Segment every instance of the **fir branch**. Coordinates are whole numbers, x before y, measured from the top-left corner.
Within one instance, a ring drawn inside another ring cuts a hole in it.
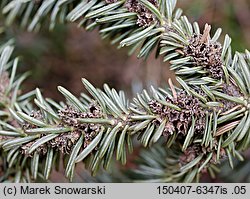
[[[176,75],[183,79],[187,84],[194,85],[214,84],[219,83],[221,79],[227,83],[229,80],[228,68],[235,63],[233,60],[238,60],[238,55],[232,55],[230,46],[231,40],[227,34],[223,45],[217,42],[222,30],[219,28],[211,39],[210,33],[211,27],[206,24],[203,33],[196,22],[192,24],[188,20],[186,16],[182,16],[181,9],[175,9],[176,0],[166,1],[129,0],[125,1],[104,1],[100,0],[82,1],[73,0],[57,1],[20,1],[12,0],[10,1],[3,1],[2,5],[3,9],[3,13],[7,14],[6,24],[12,22],[16,17],[20,16],[22,20],[21,24],[28,25],[28,30],[33,30],[40,27],[44,18],[50,16],[50,24],[52,28],[55,24],[57,18],[63,21],[76,22],[87,30],[92,30],[98,27],[102,38],[110,38],[112,44],[119,43],[119,47],[129,46],[129,54],[133,53],[137,48],[141,49],[137,57],[147,57],[156,48],[157,55],[164,55],[164,61],[169,61],[171,65],[171,70],[174,70]]]
[[[67,102],[62,105],[48,99],[44,99],[39,90],[36,89],[34,101],[38,109],[33,108],[28,102],[23,106],[18,101],[19,106],[6,111],[10,118],[1,124],[1,147],[7,155],[8,168],[27,166],[23,168],[30,170],[32,178],[36,179],[39,175],[47,179],[53,166],[53,161],[61,154],[65,160],[66,176],[72,179],[74,174],[75,164],[82,161],[89,162],[89,168],[95,175],[101,165],[106,169],[109,167],[113,154],[116,153],[116,159],[125,164],[127,152],[132,152],[131,138],[136,135],[144,146],[150,146],[162,139],[166,142],[168,149],[179,151],[177,172],[175,171],[180,178],[174,180],[178,181],[182,179],[192,181],[207,169],[211,170],[214,164],[219,164],[221,160],[227,157],[237,156],[241,158],[239,151],[249,146],[249,122],[248,105],[243,103],[242,95],[235,85],[218,85],[209,91],[215,101],[211,102],[209,97],[198,86],[195,90],[189,87],[175,88],[170,81],[170,87],[166,89],[152,89],[151,95],[145,90],[135,98],[130,104],[122,91],[118,92],[104,84],[104,90],[97,89],[85,79],[81,80],[93,99],[88,97],[78,98],[62,87],[57,88],[65,97]],[[4,57],[8,55],[3,52]]]
[[[191,24],[185,16],[181,16],[180,10],[174,11],[176,1],[131,1],[106,2],[94,0],[87,2],[61,1],[60,6],[64,7],[61,17],[73,21],[80,20],[80,24],[88,30],[98,27],[103,38],[111,38],[113,43],[119,42],[121,46],[130,46],[132,51],[140,47],[139,57],[147,57],[152,50],[157,46],[157,54],[164,55],[164,61],[170,61],[171,67],[175,72],[182,89],[176,89],[170,82],[170,88],[164,89],[152,89],[151,95],[146,91],[136,97],[131,104],[128,104],[123,92],[117,92],[105,85],[103,91],[95,88],[87,80],[83,80],[84,85],[94,99],[90,102],[88,97],[81,101],[64,88],[59,87],[59,91],[64,95],[69,105],[64,107],[51,100],[44,99],[37,89],[35,104],[41,109],[31,113],[32,107],[26,100],[24,107],[15,104],[15,96],[6,107],[12,106],[11,115],[22,128],[17,131],[13,126],[7,128],[3,125],[3,132],[11,137],[3,140],[2,148],[12,157],[21,151],[31,165],[31,173],[34,179],[38,176],[40,158],[46,158],[44,176],[48,178],[54,155],[62,153],[67,163],[66,168],[66,175],[72,179],[76,162],[89,159],[91,172],[96,173],[100,165],[108,168],[113,152],[117,152],[116,156],[122,163],[126,163],[126,146],[131,152],[131,137],[137,135],[144,146],[150,146],[164,136],[170,150],[178,145],[182,154],[178,159],[180,167],[177,172],[177,176],[184,177],[185,181],[193,181],[201,172],[209,170],[222,159],[227,156],[232,167],[232,155],[242,159],[239,152],[248,148],[250,140],[250,96],[250,54],[247,50],[244,54],[237,53],[232,56],[230,44],[231,40],[227,34],[223,45],[217,42],[222,29],[217,30],[214,36],[210,37],[210,26],[206,25],[202,34],[197,23]],[[54,17],[59,11],[58,6],[54,6],[55,1],[43,1],[36,7],[37,11],[32,10],[31,1],[20,2],[19,6],[30,6],[29,12],[19,12],[13,0],[4,8],[4,12],[10,12],[10,22],[18,14],[26,14],[25,22],[31,16],[35,16],[28,29],[33,30],[43,16],[55,9]],[[19,158],[12,158],[14,164],[18,165]],[[16,105],[17,113],[12,109]]]

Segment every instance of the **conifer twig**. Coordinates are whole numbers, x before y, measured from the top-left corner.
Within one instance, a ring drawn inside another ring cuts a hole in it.
[[[158,89],[152,88],[150,93],[145,90],[134,98],[133,102],[129,104],[123,91],[118,92],[105,85],[103,90],[97,89],[85,79],[81,80],[93,99],[83,94],[81,98],[77,98],[64,88],[58,87],[59,91],[65,96],[66,102],[57,103],[50,99],[44,99],[39,89],[23,96],[19,96],[19,87],[24,77],[14,80],[17,61],[8,62],[13,48],[9,46],[2,49],[1,56],[0,75],[3,86],[0,91],[1,103],[1,116],[5,119],[1,122],[0,139],[0,146],[6,155],[3,156],[9,171],[14,167],[18,171],[15,177],[17,181],[21,179],[28,181],[30,176],[35,179],[42,176],[47,180],[54,161],[59,163],[61,154],[66,162],[65,175],[72,179],[74,175],[75,163],[83,161],[88,163],[90,170],[95,174],[101,165],[105,168],[109,167],[113,154],[116,153],[116,159],[125,164],[127,155],[126,151],[132,152],[132,137],[137,136],[144,146],[151,146],[160,140],[165,140],[167,148],[176,152],[177,161],[175,165],[177,169],[164,181],[185,181],[190,182],[199,179],[200,173],[208,171],[212,175],[216,169],[214,165],[219,164],[222,159],[227,158],[233,168],[233,157],[243,159],[239,152],[248,149],[250,141],[250,53],[246,50],[244,54],[237,52],[232,56],[230,44],[232,39],[226,34],[223,45],[217,41],[222,29],[217,30],[214,35],[210,37],[211,26],[206,25],[202,35],[197,23],[191,24],[185,16],[181,16],[181,11],[175,8],[176,1],[133,0],[123,1],[107,1],[93,0],[73,3],[69,1],[42,1],[36,5],[30,1],[17,3],[13,0],[9,2],[3,1],[3,13],[11,13],[6,22],[11,22],[17,15],[24,16],[22,24],[28,23],[30,17],[34,16],[29,26],[29,31],[36,28],[41,18],[51,12],[51,24],[54,25],[57,14],[61,13],[61,19],[67,19],[72,22],[80,20],[79,24],[89,30],[99,27],[101,36],[105,38],[110,37],[112,43],[120,43],[120,47],[129,46],[131,53],[140,48],[139,57],[146,57],[157,47],[157,55],[164,55],[164,61],[169,61],[182,88],[177,88],[169,81],[170,88],[164,89]],[[37,108],[33,107],[30,101],[33,94],[35,94],[34,102]],[[13,75],[9,76],[10,64]],[[16,6],[23,7],[20,12]],[[69,7],[67,13],[63,10]],[[25,178],[21,177],[25,172]]]

